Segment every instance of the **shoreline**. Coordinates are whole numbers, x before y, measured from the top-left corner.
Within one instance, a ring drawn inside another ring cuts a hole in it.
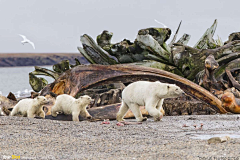
[[[88,63],[86,59],[79,53],[0,53],[0,67],[11,67],[30,66],[44,66],[57,64],[63,60],[69,60],[70,65],[71,64],[75,64],[75,58],[77,58],[82,64]]]
[[[0,69],[7,68],[5,69],[10,68],[19,68],[32,67],[33,67],[34,69],[35,65],[30,65],[32,66],[11,66],[1,67],[0,65]],[[47,67],[52,67],[52,65],[38,65],[36,66]]]
[[[34,159],[94,159],[138,159],[142,160],[149,159],[189,159],[194,160],[214,158],[214,157],[227,159],[230,158],[240,159],[240,153],[239,148],[240,142],[240,138],[232,138],[228,141],[223,143],[208,144],[207,140],[196,139],[190,138],[199,135],[210,135],[214,136],[218,134],[235,135],[239,135],[240,121],[239,115],[218,115],[202,115],[180,116],[164,116],[162,121],[156,122],[151,118],[141,124],[133,125],[117,126],[115,120],[110,122],[110,124],[101,125],[101,121],[95,122],[83,121],[79,122],[67,121],[61,121],[41,119],[34,119],[22,117],[16,117],[0,116],[0,157],[5,156],[12,156],[31,157]],[[203,124],[202,129],[198,129],[201,123]],[[126,121],[135,121],[135,119],[129,119]],[[190,127],[183,127],[184,124]],[[197,129],[193,127],[197,124]]]

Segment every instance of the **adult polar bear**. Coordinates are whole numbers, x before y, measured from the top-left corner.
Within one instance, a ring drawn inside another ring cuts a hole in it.
[[[165,97],[166,98],[175,98],[180,96],[184,94],[184,91],[179,87],[174,84],[162,83],[158,81],[154,82],[142,81],[138,81],[133,83],[132,83],[125,88],[122,93],[122,104],[117,115],[117,121],[124,121],[123,117],[124,117],[126,113],[130,108],[134,115],[138,122],[139,121],[143,121],[147,119],[146,117],[143,117],[140,111],[140,106],[145,106],[146,109],[151,116],[153,116],[155,121],[160,121],[164,114],[159,111],[162,110],[162,105]]]

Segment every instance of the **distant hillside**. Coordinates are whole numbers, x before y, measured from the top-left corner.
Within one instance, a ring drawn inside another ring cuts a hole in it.
[[[84,64],[88,63],[86,59],[79,53],[11,53],[3,54],[5,53],[0,53],[0,67],[6,67],[25,66],[35,66],[52,65],[58,63],[63,60],[69,60],[70,64],[75,64],[75,60],[73,59],[77,58],[82,64]]]

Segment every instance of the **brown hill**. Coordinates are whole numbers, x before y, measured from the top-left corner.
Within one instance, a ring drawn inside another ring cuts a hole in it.
[[[69,60],[70,64],[75,64],[75,58],[76,58],[83,64],[84,64],[88,63],[86,59],[79,53],[5,53],[7,54],[1,53],[0,56],[0,67],[6,67],[25,66],[35,66],[52,65],[58,63],[63,60]]]

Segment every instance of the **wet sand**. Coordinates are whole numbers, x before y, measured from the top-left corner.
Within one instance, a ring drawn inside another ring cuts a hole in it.
[[[194,115],[190,116],[165,116],[161,122],[154,122],[152,118],[147,121],[137,125],[116,126],[117,121],[112,121],[108,124],[101,125],[101,121],[95,122],[84,121],[80,122],[44,120],[40,119],[31,119],[20,117],[0,117],[0,159],[7,158],[13,159],[11,155],[18,156],[22,159],[110,159],[159,159],[217,159],[240,159],[240,115]],[[210,144],[207,143],[207,139],[216,135],[228,135],[232,139],[224,143]],[[203,125],[202,129],[199,129],[201,122]],[[135,121],[132,119],[126,121]],[[184,124],[189,127],[183,127]],[[197,125],[196,129],[193,125]]]

